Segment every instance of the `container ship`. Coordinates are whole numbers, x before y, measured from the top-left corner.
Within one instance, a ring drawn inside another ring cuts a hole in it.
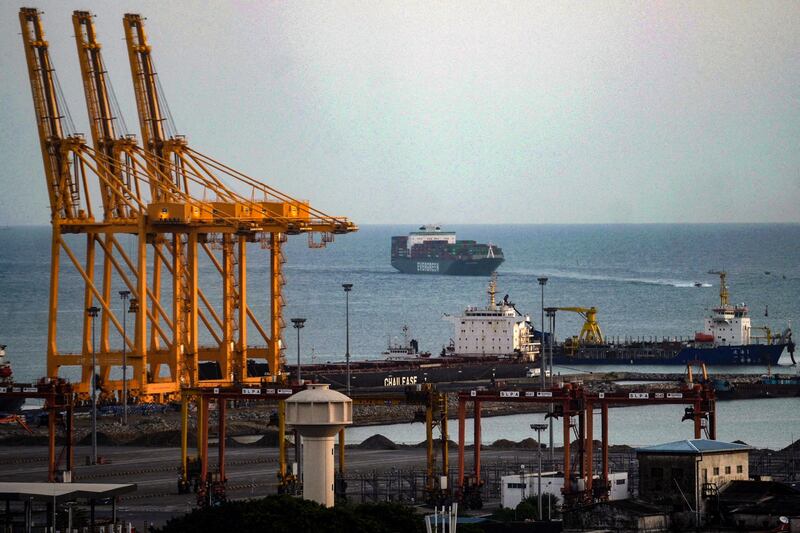
[[[456,233],[443,231],[439,225],[426,225],[406,236],[395,236],[391,238],[391,265],[400,272],[408,274],[426,274],[487,276],[494,272],[504,260],[502,249],[492,244],[482,244],[472,240],[456,240]]]
[[[596,308],[546,308],[549,314],[561,310],[578,312],[586,319],[580,335],[559,343],[553,342],[553,364],[570,366],[577,365],[641,364],[684,365],[697,360],[713,366],[776,365],[784,350],[788,349],[794,365],[794,346],[791,329],[787,329],[779,335],[773,335],[769,328],[761,326],[752,326],[747,305],[733,305],[729,303],[725,272],[714,272],[720,275],[720,303],[705,320],[704,332],[696,332],[693,338],[651,340],[637,339],[611,340],[604,338],[595,317]],[[764,331],[764,336],[755,336],[754,331]]]
[[[470,306],[460,315],[444,315],[444,319],[454,326],[453,338],[447,348],[443,348],[438,356],[433,356],[428,352],[419,352],[417,340],[408,338],[408,329],[404,327],[403,343],[390,343],[383,359],[351,361],[351,388],[389,388],[426,383],[473,381],[530,377],[537,372],[536,367],[540,351],[540,343],[534,340],[534,329],[529,316],[523,315],[506,296],[500,303],[496,299],[496,281],[493,276],[489,286],[489,301],[486,307]],[[330,383],[333,388],[345,389],[347,381],[346,362],[329,363],[301,366],[302,376],[320,382]],[[296,374],[296,364],[287,367],[293,379]]]

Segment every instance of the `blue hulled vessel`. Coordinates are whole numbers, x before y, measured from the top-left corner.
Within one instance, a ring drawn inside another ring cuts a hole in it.
[[[729,303],[725,272],[714,272],[720,276],[720,303],[705,320],[704,331],[695,333],[694,337],[686,340],[671,338],[658,340],[626,339],[617,342],[603,338],[593,317],[586,323],[597,333],[591,342],[582,342],[582,338],[573,338],[553,346],[553,363],[557,365],[659,364],[674,364],[683,365],[697,360],[713,366],[754,365],[776,365],[784,350],[788,350],[794,365],[794,346],[791,330],[787,329],[776,336],[767,326],[752,326],[748,308],[744,305],[733,305]],[[761,331],[764,335],[756,335],[754,331]]]

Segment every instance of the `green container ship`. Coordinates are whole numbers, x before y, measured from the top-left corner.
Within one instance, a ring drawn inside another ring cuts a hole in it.
[[[504,260],[502,249],[492,244],[482,244],[472,240],[456,240],[456,233],[443,231],[439,225],[426,225],[406,236],[394,236],[391,240],[391,263],[394,268],[403,273],[410,274],[453,275],[463,275],[486,276],[494,272]]]

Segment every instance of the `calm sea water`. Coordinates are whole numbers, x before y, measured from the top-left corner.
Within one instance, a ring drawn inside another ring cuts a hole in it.
[[[498,289],[538,322],[541,294],[535,278],[544,274],[550,278],[545,290],[545,306],[596,306],[604,334],[616,336],[690,336],[700,329],[709,308],[718,302],[719,279],[708,270],[728,270],[731,300],[749,304],[755,325],[769,325],[775,332],[800,322],[800,225],[742,225],[545,225],[453,226],[461,238],[493,243],[502,247],[507,259],[498,272]],[[290,237],[286,250],[285,317],[307,317],[306,327],[300,332],[303,361],[341,360],[345,350],[345,298],[340,284],[347,282],[355,285],[350,295],[351,349],[354,358],[377,358],[392,337],[399,337],[404,323],[423,349],[438,353],[452,335],[449,324],[442,320],[442,313],[460,313],[466,305],[483,305],[486,301],[487,278],[407,275],[394,272],[389,263],[389,237],[414,231],[414,226],[364,226],[358,233],[337,237],[335,243],[324,249],[308,249],[305,236]],[[50,227],[0,228],[0,343],[6,344],[18,379],[33,379],[44,374],[50,239]],[[84,307],[81,279],[63,253],[59,341],[65,351],[80,351],[80,323]],[[267,325],[268,252],[255,247],[247,260],[252,267],[248,285],[250,304]],[[218,276],[209,261],[200,261],[201,285],[213,301],[219,298]],[[577,334],[582,322],[577,315],[558,313],[556,337]],[[292,362],[296,356],[296,331],[288,328],[285,337],[286,355]],[[82,261],[82,240],[72,237],[74,251]],[[684,371],[679,367],[647,367],[655,371]],[[755,367],[744,370],[760,373],[764,368]]]
[[[798,409],[798,399],[784,398],[717,402],[717,439],[725,441],[741,440],[753,446],[780,450],[800,438],[800,413]],[[644,446],[684,439],[693,438],[693,424],[689,421],[681,422],[685,406],[673,405],[652,405],[609,409],[609,439],[611,444],[624,444],[632,446]],[[489,444],[501,438],[516,441],[536,436],[529,426],[534,423],[547,423],[542,414],[519,414],[513,415],[483,418],[481,426],[483,444]],[[358,443],[375,434],[382,434],[396,443],[416,444],[425,440],[425,426],[421,423],[399,424],[348,428],[346,436],[348,443]],[[557,420],[554,429],[554,446],[563,445],[561,420]],[[473,443],[473,419],[467,419],[465,425],[465,440],[468,445]],[[451,440],[457,440],[458,422],[452,420],[448,428]],[[597,412],[594,420],[595,438],[599,439],[600,416]]]

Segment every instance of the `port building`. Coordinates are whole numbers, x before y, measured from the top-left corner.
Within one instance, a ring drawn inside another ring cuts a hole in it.
[[[749,445],[702,439],[692,439],[672,442],[636,449],[639,464],[639,496],[642,500],[662,505],[672,505],[675,510],[688,509],[705,512],[706,503],[727,484],[732,481],[749,479]]]

